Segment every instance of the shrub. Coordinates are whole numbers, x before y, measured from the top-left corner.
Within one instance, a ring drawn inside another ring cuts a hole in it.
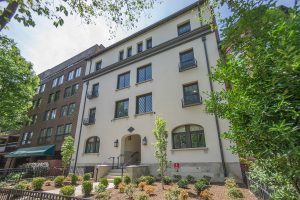
[[[111,193],[108,191],[102,191],[104,192],[97,193],[95,197],[95,199],[104,200],[109,200],[111,197]]]
[[[98,193],[104,192],[107,187],[107,186],[104,185],[100,183],[99,182],[98,186],[95,187],[95,192]]]
[[[8,186],[9,185],[5,182],[0,182],[0,188],[4,188]]]
[[[207,189],[206,189],[200,192],[200,199],[203,200],[212,200],[213,199],[212,196],[213,196],[211,192]]]
[[[140,177],[138,182],[145,182],[149,185],[151,185],[155,182],[155,178],[152,176],[142,176]]]
[[[235,187],[231,187],[233,188],[229,188],[227,192],[227,194],[228,198],[233,200],[238,199],[242,199],[244,197],[242,192],[240,191],[241,190]]]
[[[182,179],[182,176],[180,175],[175,175],[177,174],[173,175],[173,182],[177,183],[178,181]]]
[[[155,188],[153,186],[149,185],[145,185],[143,189],[146,193],[150,195],[154,192]]]
[[[47,162],[41,162],[37,163],[25,163],[19,167],[26,170],[26,173],[24,174],[27,178],[27,176],[31,176],[33,175],[34,177],[41,176],[39,177],[46,176],[46,174],[48,174],[50,168],[49,167],[49,163]]]
[[[189,196],[187,191],[182,189],[181,191],[180,189],[179,200],[187,200]]]
[[[82,176],[78,176],[78,181],[81,182],[83,181],[83,177]]]
[[[102,178],[101,177],[100,182],[99,186],[101,184],[105,186],[105,189],[108,185],[108,181],[107,178]]]
[[[91,177],[91,173],[85,173],[83,176],[83,181],[90,181]]]
[[[237,185],[235,179],[232,177],[227,177],[229,178],[225,178],[225,185],[227,189],[234,188],[232,187],[237,187]]]
[[[19,173],[9,173],[7,177],[6,176],[6,180],[11,180],[17,182],[21,181],[19,180],[23,178],[25,173],[21,172],[17,172]]]
[[[131,178],[127,175],[125,176],[124,177],[124,182],[127,184],[131,183]]]
[[[164,176],[162,179],[163,183],[167,185],[169,185],[172,181],[171,177],[167,176]]]
[[[135,190],[135,186],[132,184],[130,184],[125,187],[125,192],[128,198],[131,199],[133,198],[133,194]]]
[[[30,190],[30,184],[26,181],[21,181],[15,185],[14,188],[14,189],[25,190]]]
[[[75,191],[75,187],[70,185],[66,186],[65,186],[61,188],[59,193],[62,195],[69,196],[70,196],[74,195]]]
[[[134,197],[134,200],[149,200],[150,199],[149,195],[144,192],[142,192],[138,194]]]
[[[195,178],[191,175],[187,175],[187,177],[186,178],[189,183],[194,183],[195,182]]]
[[[179,190],[178,186],[173,186],[175,187],[170,188],[164,195],[165,200],[177,200],[179,198],[180,192],[180,188]]]
[[[194,187],[197,193],[199,193],[208,187],[208,185],[209,185],[207,180],[205,179],[200,179],[195,183]]]
[[[71,182],[71,178],[72,177],[69,176],[65,177],[64,181]]]
[[[118,184],[118,188],[120,193],[124,193],[125,191],[126,184],[121,182],[121,183]]]
[[[69,175],[71,178],[71,183],[72,185],[76,185],[78,180],[78,177],[74,174],[69,174]]]
[[[43,185],[45,181],[45,178],[41,177],[37,177],[33,179],[32,182],[32,189],[35,190],[41,190]]]
[[[145,182],[140,182],[138,185],[139,190],[143,191],[145,186],[148,184]]]
[[[90,181],[83,181],[82,186],[82,192],[85,197],[87,196],[91,196],[90,195],[93,189],[93,183]]]
[[[187,188],[188,182],[186,179],[182,179],[178,181],[177,184],[179,188]]]
[[[63,184],[65,177],[63,176],[57,176],[54,180],[55,187],[62,187],[63,185]]]
[[[51,186],[52,181],[50,180],[46,180],[44,184],[46,186]]]
[[[122,181],[122,178],[120,177],[115,177],[113,181],[114,185],[114,189],[115,187],[117,189],[119,185]]]

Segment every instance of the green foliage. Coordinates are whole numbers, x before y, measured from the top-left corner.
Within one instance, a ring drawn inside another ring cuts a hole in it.
[[[91,173],[85,173],[83,176],[83,181],[89,181],[91,178]]]
[[[114,187],[114,188],[118,188],[118,185],[122,182],[122,178],[120,177],[115,177],[113,181]]]
[[[63,173],[64,175],[65,168],[70,164],[72,156],[75,153],[74,140],[72,136],[68,136],[64,138],[64,141],[61,147],[61,152],[63,168]]]
[[[6,180],[9,180],[17,182],[21,180],[19,179],[22,179],[25,173],[23,172],[17,172],[13,173],[8,174],[7,178],[6,176]]]
[[[25,122],[29,120],[26,114],[27,110],[31,107],[31,101],[36,89],[38,85],[39,79],[34,73],[32,68],[32,64],[28,62],[21,56],[20,51],[17,47],[14,41],[2,35],[0,38],[0,97],[0,126],[2,131],[9,130],[14,130],[19,128]]]
[[[162,179],[162,180],[165,185],[169,185],[172,181],[171,177],[167,176],[164,176]]]
[[[24,175],[26,177],[31,177],[33,174],[33,177],[38,177],[36,176],[42,177],[47,175],[49,171],[49,163],[47,162],[35,162],[31,163],[26,163],[20,166],[20,168],[26,169],[26,171]]]
[[[101,178],[100,180],[100,184],[104,185],[106,188],[108,186],[108,182],[107,178]]]
[[[8,185],[6,182],[0,182],[0,188],[6,188]]]
[[[133,184],[128,184],[130,185],[126,185],[125,189],[125,193],[128,198],[131,199],[133,198],[133,194],[135,190],[135,185]]]
[[[178,200],[180,193],[180,188],[179,190],[178,186],[173,186],[173,187],[167,190],[164,195],[165,200]]]
[[[90,196],[91,193],[93,189],[93,183],[90,181],[83,181],[82,186],[82,192],[85,197]]]
[[[54,180],[55,187],[62,187],[63,185],[63,184],[65,177],[63,176],[57,176]]]
[[[100,183],[95,187],[95,191],[96,193],[100,193],[104,192],[107,187],[108,186]]]
[[[65,186],[61,188],[60,187],[60,192],[58,192],[62,195],[69,196],[73,196],[75,193],[75,187],[71,185],[66,185],[68,186]]]
[[[187,188],[188,182],[186,179],[182,179],[178,181],[177,184],[179,188]]]
[[[104,192],[97,193],[95,197],[95,199],[103,200],[107,200],[111,199],[111,195],[110,191],[102,191]]]
[[[146,182],[146,184],[151,185],[155,182],[155,178],[152,176],[141,176],[138,180],[139,184],[141,182]]]
[[[25,190],[29,190],[30,188],[30,184],[26,181],[21,181],[15,185],[14,188],[14,189]]]
[[[234,188],[232,187],[237,187],[237,185],[235,179],[232,177],[229,177],[225,178],[225,185],[227,189]]]
[[[228,189],[227,193],[228,199],[233,200],[243,199],[243,197],[244,197],[242,192],[236,187],[232,187]]]
[[[71,183],[72,185],[76,185],[78,180],[78,178],[76,174],[75,174],[72,173],[68,175],[71,177]]]
[[[189,183],[194,183],[195,182],[195,178],[191,175],[187,175],[187,177],[186,178]]]
[[[149,200],[150,198],[148,194],[144,192],[142,192],[138,193],[135,197],[134,195],[134,200]]]
[[[127,184],[131,183],[131,178],[127,175],[125,176],[124,177],[124,183]]]
[[[198,194],[199,193],[205,189],[209,186],[209,182],[205,179],[204,178],[197,180],[197,181],[194,185],[195,190]]]
[[[33,179],[32,182],[32,189],[36,191],[39,190],[41,190],[43,185],[45,181],[45,178],[41,177],[37,177]]]
[[[162,118],[157,116],[155,120],[155,127],[153,131],[156,141],[154,144],[155,152],[155,156],[158,162],[159,168],[158,170],[161,176],[164,177],[168,163],[167,158],[167,153],[168,135],[166,129],[166,121]],[[161,180],[162,186],[162,190],[164,187],[163,180],[162,182]]]
[[[264,170],[282,177],[288,184],[293,186],[300,196],[300,150],[299,146],[300,136],[299,122],[300,118],[299,96],[300,92],[300,15],[296,8],[276,7],[277,0],[273,1],[269,0],[265,1],[266,5],[262,5],[251,0],[244,1],[238,0],[225,1],[233,13],[230,17],[223,19],[222,42],[222,52],[229,52],[220,59],[211,77],[215,82],[226,83],[227,90],[216,91],[211,93],[206,105],[207,111],[214,113],[221,118],[229,120],[231,129],[223,135],[237,145],[232,146],[232,151],[243,157],[254,157],[259,164]]]
[[[178,174],[174,174],[176,175],[173,175],[173,182],[176,183],[182,179],[182,176]]]

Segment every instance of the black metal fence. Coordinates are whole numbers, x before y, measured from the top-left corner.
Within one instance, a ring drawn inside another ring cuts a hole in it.
[[[0,200],[45,200],[43,199],[52,200],[84,200],[84,198],[74,197],[65,196],[56,194],[48,193],[33,191],[24,190],[8,189],[0,188]]]
[[[272,192],[272,191],[266,184],[262,184],[257,182],[254,180],[250,178],[248,174],[246,174],[247,184],[248,188],[258,199],[265,200],[269,200],[271,196]]]

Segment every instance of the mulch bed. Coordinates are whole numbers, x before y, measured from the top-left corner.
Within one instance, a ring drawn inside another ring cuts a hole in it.
[[[226,189],[224,185],[220,184],[212,184],[209,189],[210,191],[213,195],[213,199],[216,200],[226,200]],[[163,200],[164,198],[164,194],[168,189],[172,187],[172,185],[165,185],[165,189],[164,192],[161,188],[161,184],[159,183],[154,183],[153,185],[155,188],[154,194],[150,196],[150,200]],[[122,200],[127,199],[127,197],[125,193],[119,193],[119,189],[108,189],[111,193],[112,200]],[[189,193],[189,197],[188,200],[198,200],[200,199],[199,195],[195,192],[193,184],[189,184],[187,189],[184,189]],[[257,199],[249,190],[244,188],[240,188],[244,196],[244,200],[257,200]],[[135,195],[141,192],[137,189],[134,193]]]

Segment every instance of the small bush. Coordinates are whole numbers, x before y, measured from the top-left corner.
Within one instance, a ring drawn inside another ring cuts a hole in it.
[[[46,180],[44,184],[46,186],[51,186],[52,181],[50,180]]]
[[[196,192],[199,193],[208,187],[209,184],[207,180],[205,179],[200,179],[195,183],[194,187]]]
[[[140,182],[138,185],[139,190],[142,191],[144,190],[144,187],[148,184],[145,182]]]
[[[111,199],[111,193],[108,191],[102,191],[104,192],[97,193],[95,197],[95,199],[100,200],[107,200]]]
[[[69,174],[69,175],[71,178],[71,183],[72,185],[76,185],[78,180],[78,177],[74,174]]]
[[[139,182],[145,182],[149,185],[151,185],[155,182],[155,178],[152,176],[141,176],[138,181]]]
[[[203,200],[212,200],[213,198],[213,196],[211,192],[207,189],[206,189],[200,192],[200,199]]]
[[[181,191],[180,189],[179,200],[187,200],[189,196],[189,195],[187,191],[182,189]]]
[[[187,188],[188,182],[186,179],[181,179],[181,180],[177,182],[178,187],[181,188]]]
[[[237,187],[237,185],[235,179],[232,177],[227,177],[229,178],[225,178],[225,184],[226,188],[231,189],[229,188]]]
[[[13,181],[18,182],[24,177],[25,173],[23,172],[14,172],[16,173],[12,172],[14,173],[9,173],[6,178],[6,180],[10,180]]]
[[[54,180],[55,187],[62,187],[63,185],[63,184],[65,177],[63,176],[57,176]]]
[[[162,179],[163,183],[167,185],[169,185],[172,181],[171,177],[167,176],[164,176]]]
[[[90,196],[91,193],[93,189],[93,183],[90,181],[83,181],[82,186],[82,192],[85,197]]]
[[[61,188],[59,193],[62,195],[69,196],[70,196],[74,195],[75,191],[75,187],[70,185],[66,186],[65,186]]]
[[[91,177],[91,173],[85,173],[83,176],[83,181],[90,181]]]
[[[98,186],[95,187],[95,192],[98,193],[104,192],[107,187],[107,186],[104,185],[100,183],[99,182]]]
[[[131,199],[133,198],[133,194],[135,190],[135,186],[132,184],[130,184],[125,187],[125,192],[128,198]]]
[[[142,192],[138,194],[134,197],[134,200],[149,200],[150,199],[149,195],[144,192]]]
[[[78,176],[78,181],[81,182],[83,181],[83,177],[82,176]]]
[[[101,178],[100,180],[100,184],[104,185],[105,187],[105,189],[108,185],[108,181],[107,178]]]
[[[8,185],[6,182],[0,182],[0,188],[6,188]]]
[[[191,175],[187,175],[187,177],[186,178],[189,183],[194,183],[195,182],[195,178]]]
[[[124,193],[125,191],[126,184],[121,182],[120,184],[119,182],[118,188],[120,193]]]
[[[176,183],[183,178],[182,177],[181,175],[175,175],[177,174],[173,175],[173,182]]]
[[[125,176],[124,177],[124,182],[127,184],[131,183],[131,178],[127,175]]]
[[[148,195],[154,194],[153,193],[155,189],[153,186],[149,185],[145,185],[143,189]]]
[[[113,181],[114,185],[114,188],[117,189],[119,184],[122,182],[122,178],[120,177],[115,177]]]
[[[65,177],[64,181],[69,182],[71,182],[71,178],[72,177],[68,176],[66,177]]]
[[[25,190],[30,190],[30,184],[26,181],[21,181],[15,185],[14,188],[14,189]]]
[[[33,179],[32,182],[32,189],[36,191],[39,190],[41,190],[43,185],[45,181],[45,178],[41,177],[37,177]]]
[[[244,197],[242,192],[240,191],[241,190],[235,187],[231,187],[233,188],[229,188],[227,192],[227,194],[228,198],[232,200],[241,199]]]
[[[173,186],[175,187],[170,188],[164,195],[165,200],[177,200],[179,198],[180,192],[180,188],[179,190],[178,186]]]

